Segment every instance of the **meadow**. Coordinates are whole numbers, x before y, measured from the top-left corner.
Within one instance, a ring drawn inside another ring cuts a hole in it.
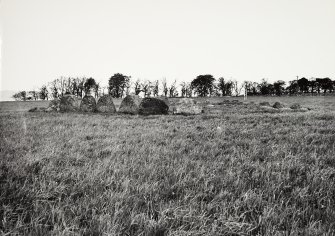
[[[318,97],[249,97],[246,102],[241,98],[208,98],[198,99],[206,108],[204,114],[187,116],[175,115],[156,116],[106,115],[100,114],[27,112],[31,107],[46,106],[48,102],[0,102],[0,234],[5,235],[181,235],[335,235],[335,96]],[[264,111],[257,104],[262,101],[281,101],[289,105],[297,102],[311,109],[305,112],[289,111]],[[119,107],[120,99],[114,102]]]

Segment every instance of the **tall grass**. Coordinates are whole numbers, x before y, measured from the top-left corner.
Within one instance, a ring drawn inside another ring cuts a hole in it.
[[[335,113],[330,102],[325,103],[315,98],[309,112],[257,113],[257,106],[249,105],[219,106],[220,112],[215,109],[202,115],[190,116],[138,116],[118,115],[4,112],[0,114],[1,145],[0,174],[0,233],[5,234],[20,234],[43,235],[49,234],[106,235],[325,235],[333,235],[335,231]],[[328,106],[317,107],[320,103]]]

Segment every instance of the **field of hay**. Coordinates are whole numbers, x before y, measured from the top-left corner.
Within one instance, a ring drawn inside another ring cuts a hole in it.
[[[31,107],[46,107],[48,102],[0,102],[0,234],[61,235],[331,235],[335,234],[335,97],[250,97],[246,102],[239,98],[211,98],[197,99],[206,108],[202,115],[182,116],[169,115],[159,116],[104,115],[100,114],[27,112]],[[280,101],[289,105],[297,102],[311,110],[302,112],[283,110],[264,110],[256,104],[263,101]],[[121,101],[116,99],[115,104],[118,109]]]

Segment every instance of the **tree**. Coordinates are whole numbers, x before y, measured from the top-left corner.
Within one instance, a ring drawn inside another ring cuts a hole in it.
[[[144,97],[149,97],[151,94],[152,86],[151,81],[147,80],[145,81],[143,81],[141,85],[142,89],[142,90],[144,93]]]
[[[153,93],[154,96],[158,96],[159,92],[159,82],[157,79],[155,82],[154,80],[153,89],[152,87]]]
[[[93,87],[94,93],[95,98],[98,98],[99,97],[99,93],[101,89],[100,83],[96,83]]]
[[[101,86],[101,91],[102,95],[105,95],[105,90],[109,91],[108,90],[108,86]]]
[[[268,85],[269,95],[274,95],[275,93],[274,85],[270,83]]]
[[[44,100],[48,100],[48,90],[46,85],[44,85],[40,88],[39,95],[40,99]]]
[[[51,82],[50,83],[49,85],[51,93],[53,99],[57,99],[59,97],[58,94],[58,90],[56,84],[56,80],[55,80]]]
[[[323,93],[325,94],[327,90],[331,93],[333,89],[333,83],[331,79],[329,78],[317,78],[316,81],[318,84],[318,93],[320,93],[320,88],[323,89]]]
[[[77,92],[77,96],[79,97],[83,97],[84,85],[86,78],[84,77],[85,78],[78,79],[77,83],[78,81],[79,83],[78,82]]]
[[[12,99],[13,98],[17,101],[18,101],[22,98],[21,97],[20,93],[16,93],[12,95]]]
[[[221,95],[221,91],[219,89],[217,84],[214,84],[213,89],[211,93],[211,96],[220,97]]]
[[[252,88],[253,90],[252,82],[250,81],[244,81],[243,84],[246,94],[246,95],[251,96],[249,95],[253,95],[253,91]]]
[[[166,98],[168,94],[168,88],[166,78],[164,78],[162,82],[163,92],[163,94]]]
[[[17,101],[21,100],[25,101],[26,99],[26,92],[25,91],[21,91],[17,93],[15,93],[12,97]]]
[[[65,77],[61,76],[63,77],[58,78],[56,81],[57,91],[58,89],[58,95],[59,93],[61,97],[65,94],[66,90],[66,81]]]
[[[226,82],[225,87],[225,93],[227,96],[231,96],[232,95],[233,87],[233,81],[229,80],[230,81]]]
[[[307,79],[304,77],[302,78],[298,80],[297,79],[297,83],[299,87],[300,92],[303,93],[308,93],[309,91],[309,83],[308,79]]]
[[[191,83],[187,83],[186,86],[186,97],[192,97],[193,90],[192,89]]]
[[[275,92],[275,93],[277,96],[281,96],[283,94],[285,82],[281,80],[277,80],[279,81],[276,81],[273,85]]]
[[[34,99],[36,101],[38,98],[38,93],[34,90],[32,90],[28,92],[29,96],[30,99]]]
[[[93,90],[96,86],[97,85],[95,79],[91,77],[87,79],[84,84],[84,89],[85,95],[90,95],[92,88]]]
[[[68,77],[67,81],[65,83],[65,93],[68,94],[73,94],[74,96],[74,86],[73,79],[70,77]]]
[[[137,79],[134,84],[135,95],[137,95],[142,91],[141,88],[141,81],[138,79]]]
[[[259,85],[259,89],[261,94],[264,95],[268,95],[273,94],[274,88],[274,86],[272,84],[268,83],[266,79],[262,79],[262,81]]]
[[[232,81],[233,86],[232,87],[233,91],[234,89],[235,96],[239,96],[244,86],[243,84],[239,85],[237,80],[233,80],[235,81]]]
[[[180,84],[181,88],[181,97],[186,97],[187,95],[187,86],[186,82],[183,82]]]
[[[220,76],[219,81],[217,85],[217,88],[219,92],[221,95],[222,96],[231,96],[232,94],[233,82],[229,80],[230,81],[226,81],[222,76],[221,78]]]
[[[22,91],[20,92],[21,100],[26,101],[27,96],[25,95],[27,95],[26,92],[27,91]]]
[[[313,96],[315,89],[317,85],[317,83],[315,79],[314,78],[310,78],[312,79],[308,82],[309,84],[307,85],[311,88],[311,92]]]
[[[169,93],[169,97],[177,97],[178,95],[176,84],[176,80],[175,80],[168,89]]]
[[[50,90],[52,94],[52,97],[55,99],[62,97],[65,94],[66,90],[66,81],[65,77],[61,77],[52,81],[49,86],[50,86]]]
[[[259,94],[259,90],[258,87],[259,89],[259,84],[257,82],[253,82],[251,85],[252,95],[256,95]]]
[[[219,92],[220,92],[222,96],[226,96],[225,84],[226,86],[225,79],[222,77],[220,77],[218,81],[217,87]]]
[[[127,84],[126,82],[125,90],[125,94],[128,95],[130,94],[131,85],[132,85],[131,81],[129,80]]]
[[[191,83],[192,88],[198,96],[203,97],[207,96],[212,93],[214,85],[215,78],[212,75],[208,74],[206,75],[200,75],[195,78]]]
[[[125,89],[127,86],[129,82],[131,77],[129,76],[124,75],[120,73],[115,73],[109,80],[109,94],[113,96],[112,97],[118,98],[123,97]]]
[[[299,89],[299,86],[297,80],[292,80],[294,81],[290,81],[289,84],[289,86],[285,89],[288,91],[290,95],[298,93]]]

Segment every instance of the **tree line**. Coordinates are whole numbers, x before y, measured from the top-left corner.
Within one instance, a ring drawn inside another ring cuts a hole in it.
[[[291,81],[287,84],[284,80],[279,80],[273,83],[269,83],[266,79],[262,79],[260,83],[250,81],[246,81],[239,83],[235,80],[228,80],[222,77],[215,79],[211,74],[201,75],[198,76],[190,82],[182,82],[178,84],[176,80],[169,84],[167,83],[166,79],[150,81],[151,80],[132,80],[131,76],[127,76],[120,73],[117,73],[109,78],[107,86],[104,86],[93,78],[80,77],[61,77],[54,80],[47,84],[43,85],[38,90],[21,91],[13,95],[14,100],[41,100],[58,99],[67,94],[74,95],[80,97],[87,95],[91,95],[97,98],[103,95],[108,94],[115,98],[121,98],[129,94],[142,95],[145,97],[155,96],[176,97],[186,97],[231,96],[238,96],[242,93],[249,96],[258,96],[256,95],[274,96],[308,94],[321,94],[334,93],[335,89],[335,81],[328,78],[312,78],[308,79],[304,77]]]

